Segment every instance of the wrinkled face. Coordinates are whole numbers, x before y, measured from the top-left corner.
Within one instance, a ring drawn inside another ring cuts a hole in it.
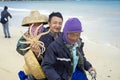
[[[60,32],[61,28],[62,28],[62,24],[63,22],[61,18],[54,16],[50,19],[52,20],[49,22],[48,23],[50,27],[51,32],[56,33]]]
[[[71,32],[73,33],[68,33],[67,36],[71,43],[72,44],[74,44],[80,37],[81,33],[77,32]]]

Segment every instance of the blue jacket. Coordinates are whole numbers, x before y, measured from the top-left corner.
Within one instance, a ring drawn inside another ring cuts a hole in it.
[[[71,76],[72,72],[72,70],[71,70],[73,66],[72,65],[73,62],[72,57],[70,54],[70,52],[68,48],[66,46],[62,38],[62,33],[60,37],[59,35],[59,38],[50,44],[47,49],[45,53],[45,54],[41,67],[42,65],[43,71],[44,71],[46,75],[48,80],[68,80],[68,77]],[[84,56],[83,49],[82,50],[83,46],[83,43],[81,42],[81,38],[80,41],[82,44],[81,43],[77,50],[78,51],[77,53],[81,55],[77,55],[83,57],[83,62],[84,62],[81,66],[80,59],[78,62],[77,68],[82,71],[85,69],[86,70],[87,70],[91,67],[93,66],[88,62]],[[82,68],[83,65],[83,70]]]

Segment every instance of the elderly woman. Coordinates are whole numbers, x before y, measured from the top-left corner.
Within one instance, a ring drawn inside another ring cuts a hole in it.
[[[85,75],[85,70],[89,71],[87,72],[95,71],[95,69],[91,67],[93,66],[86,60],[86,59],[84,55],[83,48],[84,45],[81,38],[80,38],[82,30],[82,26],[81,23],[78,18],[71,18],[67,20],[63,29],[63,32],[59,38],[48,46],[47,51],[46,49],[44,60],[43,59],[42,65],[43,71],[44,71],[46,75],[48,80],[88,80],[86,74]]]

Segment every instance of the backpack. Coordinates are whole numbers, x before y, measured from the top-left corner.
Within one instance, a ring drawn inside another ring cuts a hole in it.
[[[6,24],[4,23],[8,22],[7,18],[3,17],[2,16],[0,21],[2,24]]]

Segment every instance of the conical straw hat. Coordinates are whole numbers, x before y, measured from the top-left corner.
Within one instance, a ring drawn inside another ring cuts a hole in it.
[[[40,23],[47,24],[48,20],[48,17],[46,15],[40,14],[38,10],[35,10],[31,11],[29,16],[24,17],[22,22],[22,26],[29,26],[31,24],[36,23]]]
[[[42,69],[35,56],[31,50],[29,50],[24,56],[25,61],[25,65],[23,67],[23,71],[24,71],[26,75],[32,74],[36,79],[44,79],[45,77],[45,75]]]

